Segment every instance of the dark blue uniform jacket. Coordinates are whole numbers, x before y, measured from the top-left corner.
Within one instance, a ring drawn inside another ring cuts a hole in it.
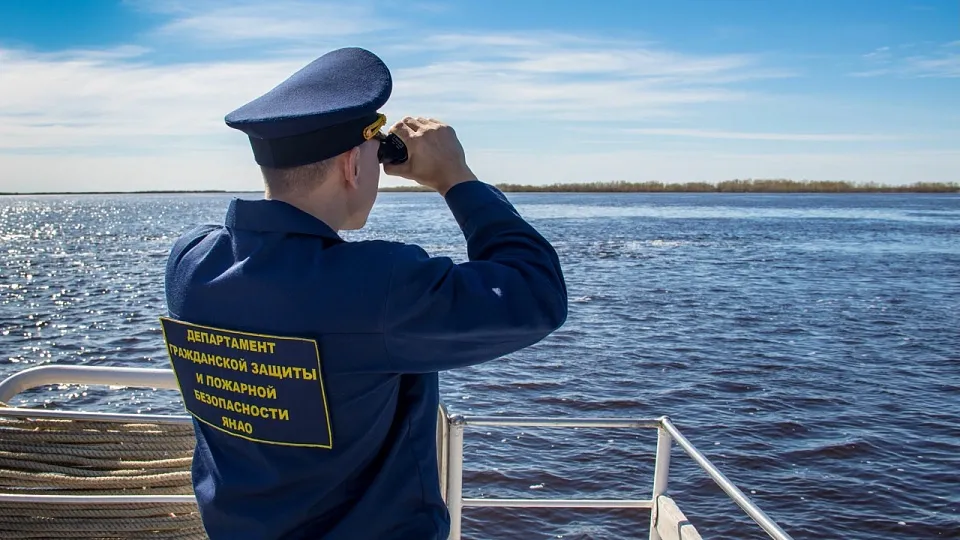
[[[453,186],[445,198],[467,241],[469,262],[454,264],[449,258],[431,257],[417,246],[383,241],[346,242],[321,221],[282,201],[232,201],[223,226],[201,226],[176,241],[167,264],[166,291],[169,318],[217,329],[316,340],[325,405],[299,411],[318,394],[318,385],[309,381],[279,379],[268,390],[228,382],[240,364],[173,349],[199,367],[204,360],[203,393],[185,395],[210,421],[195,421],[197,441],[193,467],[194,486],[205,527],[213,540],[318,539],[332,540],[446,539],[450,520],[439,489],[435,427],[439,397],[437,372],[493,360],[541,340],[564,323],[567,312],[566,288],[555,249],[521,217],[497,189],[479,180]],[[259,429],[296,430],[299,437],[326,439],[329,426],[330,448],[288,446],[255,442]],[[279,392],[289,408],[289,420],[277,419],[277,400],[261,399],[266,391]],[[257,346],[244,353],[245,342],[232,341],[240,356],[256,357]],[[249,418],[250,424],[216,424],[222,417]],[[243,358],[246,378],[259,368]],[[178,371],[182,391],[189,375]]]

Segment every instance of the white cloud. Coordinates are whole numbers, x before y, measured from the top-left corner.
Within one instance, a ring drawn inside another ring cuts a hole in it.
[[[831,133],[775,133],[753,132],[720,131],[715,130],[664,128],[638,128],[623,130],[629,133],[644,135],[667,136],[713,139],[736,140],[789,141],[798,142],[853,142],[886,141],[900,140],[905,137],[900,136],[877,134]]]
[[[441,34],[428,37],[419,42],[387,46],[391,52],[399,55],[432,51],[427,62],[395,70],[396,90],[394,104],[403,108],[427,105],[431,114],[459,119],[530,118],[553,120],[634,121],[686,113],[695,105],[743,101],[760,94],[736,83],[793,76],[789,71],[764,67],[759,57],[748,55],[696,55],[684,54],[647,44],[632,43],[551,33],[515,34]]]
[[[907,59],[906,71],[919,77],[956,78],[960,77],[960,54],[951,54],[939,57],[920,57]]]
[[[960,78],[960,53],[952,52],[952,47],[960,42],[952,42],[933,47],[926,54],[914,54],[910,56],[898,56],[891,52],[889,47],[882,47],[863,56],[872,67],[851,73],[852,76],[861,77],[895,76],[909,78]]]
[[[891,55],[889,46],[885,46],[874,49],[876,50],[870,52],[863,55],[864,58],[877,60],[878,59],[889,58]]]
[[[896,70],[889,68],[881,68],[877,69],[873,69],[869,70],[857,71],[850,73],[850,76],[867,78],[868,77],[876,77],[895,74]]]
[[[746,55],[689,55],[651,47],[625,47],[623,43],[558,34],[522,35],[437,35],[382,47],[398,57],[394,70],[395,91],[386,111],[393,119],[412,111],[453,120],[613,120],[624,122],[666,117],[690,111],[690,106],[741,101],[754,94],[738,87],[736,82],[786,75],[760,66],[759,59]],[[223,115],[274,86],[315,57],[305,51],[256,59],[155,64],[149,61],[151,51],[143,47],[128,46],[100,51],[64,51],[50,54],[0,49],[3,76],[0,80],[0,148],[88,148],[145,147],[180,151],[185,143],[215,145],[237,140],[223,124]],[[194,4],[167,3],[157,5],[179,16],[162,31],[183,33],[198,38],[241,42],[250,37],[269,37],[275,32],[306,40],[318,21],[292,14],[276,27],[269,13],[249,27],[255,13],[250,5],[217,5],[207,12],[198,12]],[[274,47],[288,47],[290,43],[274,43]],[[322,4],[320,13],[333,8]],[[286,1],[283,6],[304,6]]]
[[[218,62],[153,65],[132,54],[122,55],[98,52],[42,54],[0,49],[0,96],[0,148],[105,147],[129,145],[136,142],[165,144],[159,137],[170,138],[225,134],[223,118],[232,105],[239,105],[263,92],[303,65],[302,61],[293,60]]]
[[[748,93],[730,89],[705,86],[670,86],[639,80],[584,80],[564,81],[518,72],[499,72],[489,64],[449,63],[421,68],[401,69],[396,72],[396,97],[389,106],[390,110],[420,110],[439,117],[460,120],[498,120],[509,122],[520,120],[571,120],[624,122],[668,116],[679,113],[681,106],[744,100]]]
[[[504,72],[517,71],[532,74],[575,75],[603,75],[622,78],[641,77],[665,81],[707,83],[725,83],[768,78],[779,78],[795,76],[793,70],[773,69],[763,66],[763,56],[747,54],[685,54],[670,50],[657,43],[617,40],[557,33],[487,34],[433,34],[418,41],[387,45],[392,49],[404,52],[430,52],[439,64],[452,59],[471,58]]]

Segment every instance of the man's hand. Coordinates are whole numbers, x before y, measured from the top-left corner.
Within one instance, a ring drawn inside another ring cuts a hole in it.
[[[408,161],[398,165],[385,165],[384,170],[386,174],[407,178],[432,189],[443,195],[454,185],[477,179],[466,163],[464,151],[452,127],[432,119],[407,117],[390,128],[390,132],[398,135],[408,147]]]

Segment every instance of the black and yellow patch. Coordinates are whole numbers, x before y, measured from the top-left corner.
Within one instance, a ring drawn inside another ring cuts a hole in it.
[[[327,404],[318,345],[315,340],[254,334],[196,325],[162,317],[160,320],[167,349],[186,408],[196,419],[216,429],[254,442],[301,447],[332,448],[332,429]]]

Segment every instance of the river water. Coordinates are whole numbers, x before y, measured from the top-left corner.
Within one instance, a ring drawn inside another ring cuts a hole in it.
[[[568,283],[571,313],[565,326],[542,343],[498,361],[441,375],[443,398],[452,411],[470,415],[526,415],[636,417],[670,416],[692,441],[794,538],[960,538],[960,199],[957,195],[601,194],[509,194],[518,209],[558,248]],[[192,223],[220,223],[231,195],[25,196],[0,198],[0,376],[41,363],[168,367],[157,318],[164,313],[163,274],[166,253],[176,236]],[[467,497],[649,497],[656,431],[467,428],[464,486]],[[465,509],[464,538],[646,538],[648,511]],[[419,243],[433,254],[465,259],[463,238],[439,197],[421,193],[382,193],[366,230],[343,234],[350,240],[378,238]],[[766,537],[675,447],[670,492],[706,538]],[[69,386],[44,388],[23,394],[14,404],[129,412],[183,413],[177,392]]]

